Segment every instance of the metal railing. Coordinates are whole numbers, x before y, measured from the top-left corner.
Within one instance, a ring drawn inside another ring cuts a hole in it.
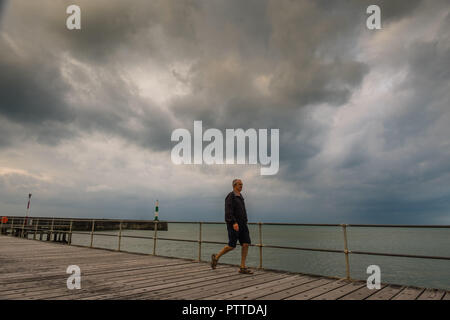
[[[36,240],[36,235],[40,234],[40,240],[43,240],[43,235],[47,236],[46,241],[59,241],[72,245],[72,234],[80,234],[90,236],[90,243],[89,248],[94,248],[94,235],[101,236],[118,237],[118,242],[116,251],[122,251],[121,246],[122,238],[144,239],[153,240],[153,250],[152,255],[156,256],[157,240],[173,241],[198,243],[198,257],[195,261],[201,262],[202,250],[202,244],[212,244],[225,245],[228,243],[223,242],[203,240],[202,235],[203,225],[210,224],[226,224],[223,222],[197,222],[175,221],[154,221],[153,236],[149,236],[129,235],[123,234],[123,222],[131,222],[135,223],[144,222],[148,223],[148,220],[132,220],[98,219],[44,218],[28,218],[32,221],[25,221],[24,217],[8,217],[8,224],[1,223],[0,230],[0,234],[13,235],[28,238],[28,234],[33,234],[33,240]],[[450,229],[450,225],[392,225],[344,224],[306,224],[284,223],[248,223],[248,225],[256,225],[258,229],[259,244],[250,244],[250,246],[259,248],[259,264],[258,268],[263,269],[263,248],[295,250],[344,254],[346,270],[346,279],[350,280],[350,268],[349,255],[365,255],[429,259],[445,260],[450,261],[450,257],[446,256],[433,256],[409,254],[374,252],[349,250],[347,231],[347,227],[394,228],[431,228]],[[343,240],[343,250],[334,249],[282,246],[266,244],[263,244],[263,236],[262,229],[263,225],[282,226],[336,227],[342,228]],[[198,224],[198,240],[158,237],[158,225],[159,223]],[[118,224],[118,234],[102,233],[95,233],[95,225],[96,221],[103,221],[114,222]],[[91,226],[90,232],[73,231],[73,223],[81,221],[90,222]]]

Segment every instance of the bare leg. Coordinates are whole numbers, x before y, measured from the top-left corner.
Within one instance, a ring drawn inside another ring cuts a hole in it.
[[[220,257],[228,252],[233,250],[234,248],[235,247],[231,247],[227,245],[216,255],[216,257],[217,261]]]
[[[247,267],[246,266],[245,263],[248,251],[248,245],[249,244],[246,243],[242,244],[241,255],[241,263],[240,267],[243,268]]]

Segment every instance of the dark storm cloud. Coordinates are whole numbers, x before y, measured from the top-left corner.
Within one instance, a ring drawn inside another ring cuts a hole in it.
[[[56,144],[62,139],[67,139],[77,135],[79,131],[102,131],[106,133],[121,136],[133,143],[156,149],[169,149],[170,124],[166,116],[154,108],[141,98],[135,88],[123,74],[113,57],[123,48],[132,47],[134,33],[148,25],[147,10],[139,11],[137,4],[131,6],[124,2],[112,3],[104,1],[104,7],[91,2],[79,3],[83,10],[83,30],[71,32],[65,28],[65,4],[50,2],[44,12],[45,4],[10,2],[10,13],[22,17],[18,20],[11,16],[3,30],[6,34],[0,40],[0,64],[2,71],[0,78],[0,92],[1,96],[0,115],[9,120],[24,126],[24,131],[39,143]],[[68,54],[85,64],[79,71],[79,66],[66,59]],[[138,130],[128,124],[130,118],[134,118],[142,129]],[[33,37],[40,37],[40,42],[33,41]],[[15,132],[10,132],[11,136],[19,134]]]
[[[9,122],[0,120],[0,149],[10,146],[14,144],[13,140],[13,136],[11,134],[12,132],[10,127],[9,129]]]
[[[63,122],[67,122],[73,120],[73,113],[64,101],[64,96],[67,92],[69,88],[65,83],[57,67],[46,63],[42,64],[40,62],[41,57],[37,57],[30,61],[25,61],[16,57],[6,59],[4,50],[0,58],[0,68],[2,72],[0,79],[0,92],[1,98],[0,111],[2,115],[16,122],[29,123],[33,122],[41,125],[45,120],[51,120]]]
[[[191,68],[190,77],[193,89],[192,100],[184,99],[173,106],[175,112],[185,115],[192,109],[190,118],[208,117],[210,111],[220,107],[225,110],[218,122],[232,121],[232,116],[227,118],[226,113],[233,113],[237,109],[244,113],[256,111],[254,105],[264,110],[257,112],[263,116],[257,120],[264,121],[277,112],[289,113],[289,109],[296,109],[309,104],[318,103],[330,103],[339,106],[347,101],[352,90],[357,87],[368,70],[364,64],[351,57],[350,52],[351,47],[336,54],[319,56],[318,51],[323,47],[337,45],[336,36],[341,33],[347,36],[356,35],[355,30],[359,29],[357,25],[348,23],[353,20],[343,13],[337,15],[321,9],[312,2],[294,2],[282,1],[270,3],[264,11],[260,10],[255,14],[253,7],[241,8],[241,12],[249,11],[244,27],[227,15],[222,15],[228,19],[219,19],[210,22],[204,29],[208,31],[198,53],[200,57],[195,65]],[[264,97],[255,89],[254,82],[257,76],[270,76],[266,83],[271,97]],[[245,26],[262,24],[260,21],[266,21],[258,32]],[[209,39],[221,39],[215,42]],[[192,104],[191,108],[186,104]]]
[[[5,9],[6,4],[7,0],[0,0],[0,22],[2,17],[2,16]]]
[[[165,14],[157,9],[162,5],[160,1],[143,1],[139,0],[134,2],[118,1],[77,1],[82,11],[82,30],[74,32],[57,26],[62,23],[56,19],[46,28],[53,33],[57,41],[55,45],[62,49],[69,50],[77,59],[98,65],[105,65],[114,64],[117,52],[122,49],[130,49],[130,51],[137,51],[141,54],[150,54],[159,52],[154,43],[140,38],[141,30],[148,30],[158,24]],[[177,7],[183,5],[180,1],[180,5],[174,4],[174,16],[169,23],[174,23],[178,20],[181,26],[184,19],[182,12],[177,13]],[[54,13],[55,17],[66,8],[62,4]],[[140,44],[145,41],[145,45]],[[170,25],[166,28],[171,29]]]
[[[73,136],[65,126],[75,119],[75,111],[65,102],[65,96],[69,90],[69,86],[65,83],[57,66],[48,63],[47,58],[57,62],[58,57],[36,55],[32,57],[19,56],[4,39],[0,43],[0,68],[1,72],[0,79],[0,116],[16,124],[22,124],[23,128],[16,127],[2,136],[2,140],[11,142],[21,136],[23,132],[29,133],[29,136],[44,144],[56,144],[62,139]]]
[[[244,3],[236,1],[219,2],[177,1],[100,2],[82,1],[77,3],[82,9],[82,30],[71,32],[64,27],[63,21],[66,3],[15,3],[14,12],[22,17],[20,27],[7,30],[17,39],[19,44],[32,52],[25,61],[10,59],[1,80],[16,90],[11,90],[4,86],[6,100],[2,105],[2,115],[14,121],[24,123],[34,121],[76,122],[80,127],[114,132],[139,143],[145,137],[144,145],[150,147],[154,144],[157,149],[171,147],[165,142],[171,124],[163,115],[155,117],[158,111],[149,106],[147,115],[139,120],[148,131],[139,132],[123,125],[131,114],[128,104],[144,104],[128,86],[124,86],[121,73],[113,71],[124,67],[123,54],[133,59],[145,61],[146,57],[158,59],[164,67],[179,59],[196,60],[188,73],[187,83],[193,90],[191,95],[174,102],[170,108],[175,116],[189,124],[193,119],[203,119],[211,127],[235,127],[241,123],[235,121],[237,113],[242,121],[260,127],[274,125],[281,127],[287,132],[299,130],[296,122],[291,120],[297,109],[309,104],[326,103],[339,106],[345,103],[368,71],[367,67],[349,54],[366,16],[362,4],[336,3],[326,5],[322,2],[296,1],[249,1]],[[66,52],[85,63],[105,81],[105,88],[99,88],[102,97],[111,107],[111,112],[105,112],[94,105],[87,111],[73,110],[73,106],[64,98],[68,90],[76,91],[61,75],[62,60],[55,57]],[[383,15],[390,19],[404,15],[415,8],[420,1],[413,1],[407,6],[395,1],[383,3]],[[255,77],[269,75],[267,82],[268,98],[254,89]],[[29,44],[31,40],[24,31],[32,25],[42,37],[41,44],[35,48]],[[331,47],[343,48],[338,52],[324,52]],[[8,60],[7,53],[2,52],[2,61]],[[33,63],[32,57],[38,57],[38,63]],[[350,46],[342,47],[342,41]],[[23,21],[28,21],[29,26],[24,25]]]
[[[374,149],[368,145],[369,137],[365,135],[371,131],[363,128],[368,124],[363,123],[355,129],[353,134],[362,136],[355,140],[342,158],[328,163],[320,168],[328,171],[332,177],[328,183],[311,184],[311,194],[330,194],[334,202],[347,204],[351,219],[358,220],[363,212],[368,222],[389,221],[393,223],[401,223],[407,219],[412,223],[431,223],[445,220],[450,200],[450,192],[444,186],[450,184],[450,154],[448,146],[449,129],[450,80],[450,48],[447,40],[449,36],[449,13],[437,31],[437,36],[430,40],[415,40],[400,52],[404,57],[404,68],[408,71],[403,81],[391,93],[399,98],[391,101],[390,108],[397,111],[380,123],[383,129],[381,137],[383,144]],[[308,185],[315,180],[303,180]],[[292,179],[301,178],[298,174]],[[401,98],[403,94],[408,98]]]
[[[448,13],[439,33],[441,37],[431,41],[417,41],[410,45],[405,60],[409,70],[407,79],[400,86],[399,90],[412,92],[412,96],[408,101],[408,107],[405,111],[390,118],[385,122],[386,148],[390,150],[400,147],[415,137],[419,143],[421,138],[426,137],[433,128],[440,128],[435,126],[443,116],[447,116],[448,108],[450,104],[450,48],[448,40],[450,33],[450,15]],[[445,144],[447,140],[438,140],[429,145],[423,145],[421,149],[417,150],[421,157],[428,158],[431,154],[440,155],[449,154],[439,146]],[[441,130],[447,129],[442,126]]]
[[[91,133],[99,131],[112,136],[117,135],[125,139],[130,143],[142,146],[142,147],[155,150],[168,150],[171,146],[170,136],[173,126],[166,116],[156,109],[152,109],[148,110],[148,105],[145,105],[142,110],[143,114],[130,113],[120,110],[113,112],[106,112],[97,110],[94,108],[86,111],[80,114],[76,121],[79,128]],[[139,128],[136,128],[128,123],[132,119],[137,123]],[[134,101],[137,104],[142,102]]]
[[[352,56],[351,49],[366,19],[365,9],[369,1],[338,2],[282,1],[250,1],[243,3],[239,1],[214,2],[192,1],[141,1],[130,3],[119,1],[79,1],[78,5],[82,8],[82,30],[71,32],[64,27],[64,14],[67,3],[61,2],[43,4],[16,2],[13,12],[22,16],[20,28],[7,30],[14,36],[19,34],[25,38],[19,43],[32,50],[24,30],[33,25],[42,36],[42,44],[35,49],[47,48],[46,55],[35,51],[33,57],[41,56],[38,63],[9,60],[1,80],[16,89],[3,88],[8,92],[1,113],[13,121],[26,122],[34,118],[61,122],[74,121],[74,112],[63,98],[71,86],[61,76],[61,60],[55,59],[56,55],[67,52],[106,77],[114,77],[118,80],[103,91],[106,97],[117,95],[118,90],[123,89],[120,72],[108,71],[123,67],[123,54],[144,61],[146,56],[159,59],[164,67],[180,59],[196,59],[186,80],[193,90],[192,94],[174,102],[171,107],[174,114],[188,123],[195,119],[205,119],[208,125],[218,127],[235,125],[235,114],[239,113],[241,119],[249,119],[260,127],[268,123],[281,124],[286,131],[298,129],[297,123],[290,120],[297,109],[309,104],[326,103],[338,106],[346,102],[368,72],[368,67]],[[125,121],[129,114],[126,104],[141,103],[130,91],[121,94],[115,103],[124,106],[102,117],[103,112],[76,113],[76,118],[88,120],[77,122],[86,127],[114,131],[137,140],[131,130],[116,125]],[[415,10],[421,1],[378,1],[386,21],[398,19]],[[268,97],[264,97],[254,88],[255,77],[270,75],[267,83]],[[150,113],[144,123],[157,126],[161,119],[152,122]],[[20,95],[22,100],[14,100],[14,93]],[[98,125],[90,123],[89,119],[97,119]],[[155,143],[162,148],[162,141],[155,139]],[[161,129],[171,122],[166,119]],[[8,53],[2,52],[4,62]],[[339,52],[330,49],[339,48]]]

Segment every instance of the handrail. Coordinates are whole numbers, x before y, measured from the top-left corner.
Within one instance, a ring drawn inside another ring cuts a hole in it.
[[[52,240],[56,241],[58,236],[64,235],[63,240],[68,235],[67,245],[72,243],[72,234],[82,234],[90,236],[90,248],[94,248],[94,234],[97,236],[103,236],[118,237],[117,251],[121,251],[121,244],[122,238],[146,239],[153,240],[153,251],[152,255],[157,255],[157,240],[198,243],[198,257],[197,261],[201,262],[202,244],[227,244],[223,242],[203,240],[202,235],[202,225],[207,224],[225,224],[225,222],[185,221],[161,221],[110,219],[103,219],[97,218],[93,219],[73,218],[37,217],[30,217],[31,225],[25,224],[25,217],[10,216],[7,223],[1,222],[0,233],[11,229],[11,235],[17,234],[23,237],[28,237],[28,233],[33,233],[33,240],[36,240],[36,233],[41,233],[40,240],[42,240],[42,234],[47,232],[47,240],[51,240],[53,233],[56,233]],[[268,223],[260,222],[256,223],[250,222],[249,225],[254,225],[258,226],[259,243],[249,245],[259,248],[259,268],[263,270],[263,248],[268,248],[309,251],[345,254],[346,279],[351,279],[349,258],[349,254],[414,258],[427,259],[450,260],[450,257],[378,252],[360,251],[349,250],[347,234],[347,227],[353,227],[358,228],[363,227],[422,228],[450,228],[450,225],[403,225],[381,224],[376,225],[360,224],[315,224],[293,223]],[[263,244],[262,235],[262,230],[264,225],[294,226],[300,226],[337,227],[341,227],[343,232],[344,250],[334,249],[297,247]],[[198,239],[186,239],[158,237],[158,223],[198,224]],[[135,223],[137,222],[154,223],[153,228],[154,232],[153,236],[144,236],[123,234],[123,223]],[[95,226],[96,222],[115,222],[119,224],[119,234],[103,233],[95,232]],[[78,221],[91,222],[91,228],[90,232],[73,231],[73,223]]]

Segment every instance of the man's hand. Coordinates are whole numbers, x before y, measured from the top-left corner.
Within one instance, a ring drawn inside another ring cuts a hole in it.
[[[236,232],[240,231],[239,230],[239,228],[238,223],[234,223],[236,224],[233,224],[233,227]]]

